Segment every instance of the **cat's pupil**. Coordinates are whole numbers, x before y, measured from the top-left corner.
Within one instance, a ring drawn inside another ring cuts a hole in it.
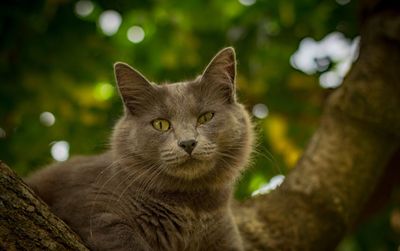
[[[157,119],[152,122],[152,126],[156,129],[160,131],[166,131],[170,129],[170,122],[167,120],[161,119]]]

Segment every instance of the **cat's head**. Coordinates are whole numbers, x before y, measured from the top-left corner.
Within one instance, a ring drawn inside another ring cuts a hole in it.
[[[124,168],[132,169],[132,179],[137,179],[144,184],[150,184],[156,188],[187,189],[208,186],[215,187],[231,184],[248,162],[253,140],[252,126],[248,114],[240,103],[236,102],[235,88],[236,66],[235,51],[230,47],[222,50],[213,58],[202,74],[194,80],[177,83],[157,85],[151,83],[141,74],[126,64],[120,63],[115,63],[115,73],[119,92],[124,104],[125,113],[115,127],[112,139],[112,148],[115,160],[123,164]]]

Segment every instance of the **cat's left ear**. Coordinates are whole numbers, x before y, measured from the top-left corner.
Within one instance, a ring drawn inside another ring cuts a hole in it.
[[[201,80],[203,82],[210,88],[215,90],[220,93],[226,98],[229,103],[235,102],[235,89],[236,67],[236,57],[235,52],[233,47],[227,47],[218,52],[211,61],[206,68],[202,75]]]

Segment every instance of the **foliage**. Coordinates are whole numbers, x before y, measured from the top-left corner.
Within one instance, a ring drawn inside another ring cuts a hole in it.
[[[303,38],[310,37],[318,41],[331,32],[338,31],[351,39],[357,36],[356,3],[344,0],[330,1],[304,0],[292,1],[288,0],[272,1],[238,0],[142,1],[18,1],[1,3],[0,14],[0,68],[2,79],[0,86],[0,158],[13,167],[21,176],[52,161],[51,149],[60,141],[68,142],[70,155],[97,153],[107,148],[110,129],[122,112],[121,103],[114,86],[112,64],[117,61],[125,61],[139,70],[154,82],[175,81],[191,78],[199,74],[213,55],[224,46],[235,46],[238,59],[238,85],[239,97],[251,111],[258,104],[266,104],[269,114],[265,119],[254,118],[259,132],[259,142],[252,167],[238,184],[237,197],[243,198],[278,174],[286,174],[298,159],[307,141],[318,124],[323,103],[330,91],[321,87],[318,82],[318,77],[329,68],[335,67],[335,60],[330,57],[326,68],[310,75],[292,68],[289,58],[294,54]],[[98,19],[107,10],[114,10],[121,15],[122,21],[116,34],[105,34]],[[350,245],[343,244],[341,250],[356,250],[367,242],[362,238],[349,237],[355,248],[347,249]],[[380,250],[386,250],[391,245],[379,238]],[[145,38],[141,39],[141,27]],[[53,125],[51,114],[56,118]],[[367,230],[376,228],[365,226]],[[91,3],[93,9],[88,12]]]

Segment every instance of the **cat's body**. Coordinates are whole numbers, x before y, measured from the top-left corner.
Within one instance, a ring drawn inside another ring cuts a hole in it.
[[[143,76],[124,64],[116,64],[116,76],[121,96],[125,104],[125,114],[116,125],[111,142],[111,150],[101,155],[90,157],[81,157],[41,170],[27,180],[34,189],[49,205],[55,214],[67,222],[93,250],[242,250],[241,240],[230,211],[230,204],[234,182],[247,163],[252,145],[252,129],[249,117],[243,106],[236,102],[234,85],[235,71],[235,61],[233,49],[229,48],[222,51],[214,58],[201,77],[189,82],[157,86],[149,84]]]

